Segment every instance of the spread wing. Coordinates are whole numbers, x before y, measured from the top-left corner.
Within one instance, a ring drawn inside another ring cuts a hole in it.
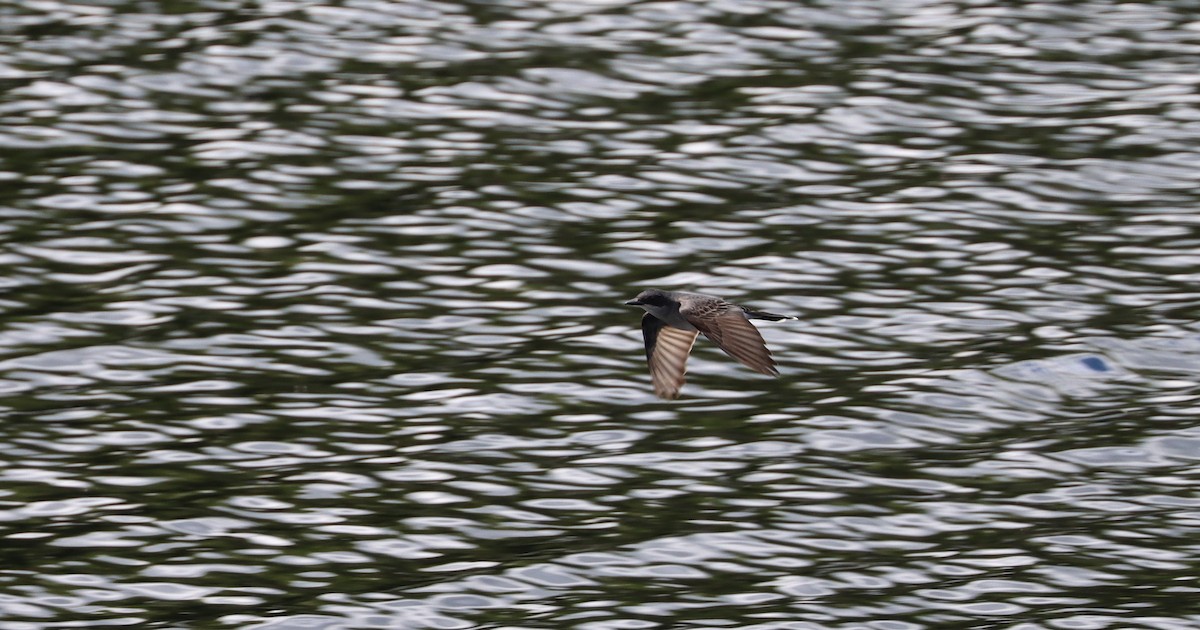
[[[697,331],[685,331],[668,326],[661,320],[647,312],[641,319],[647,358],[656,395],[667,400],[679,397],[679,392],[685,381],[686,362],[693,344],[698,335]]]
[[[760,373],[775,376],[779,374],[776,364],[760,333],[748,320],[740,307],[721,301],[686,304],[679,312],[700,332],[715,343],[725,352],[746,366]]]

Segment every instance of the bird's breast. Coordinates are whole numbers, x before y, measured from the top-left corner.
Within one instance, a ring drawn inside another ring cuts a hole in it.
[[[687,331],[696,331],[697,329],[685,318],[677,312],[672,312],[666,317],[661,319],[668,325],[675,328]]]

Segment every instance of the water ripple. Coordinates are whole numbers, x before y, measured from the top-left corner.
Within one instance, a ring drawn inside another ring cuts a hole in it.
[[[1188,594],[1200,516],[1193,493],[1200,442],[1195,423],[1200,342],[1194,316],[1197,140],[1194,57],[1200,36],[1188,11],[1171,3],[993,4],[537,2],[359,2],[338,6],[309,2],[195,8],[16,2],[0,25],[0,130],[3,236],[0,474],[0,534],[13,542],[0,611],[13,628],[107,625],[274,628],[519,626],[609,628],[680,626],[921,628],[936,625],[1194,627]],[[664,405],[649,390],[637,312],[620,303],[647,286],[692,288],[802,319],[759,326],[784,375],[774,380],[744,370],[703,339],[696,345],[683,400]]]

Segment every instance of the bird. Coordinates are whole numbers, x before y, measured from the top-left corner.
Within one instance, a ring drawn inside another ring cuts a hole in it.
[[[778,368],[758,329],[748,320],[759,319],[774,321],[799,319],[795,317],[753,310],[727,301],[719,297],[689,292],[646,289],[624,304],[643,308],[642,327],[646,354],[655,394],[662,399],[677,399],[685,382],[686,362],[698,334],[703,334],[727,354],[751,369],[766,375],[779,376]]]

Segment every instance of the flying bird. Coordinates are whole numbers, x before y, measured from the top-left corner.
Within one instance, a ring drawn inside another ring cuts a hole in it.
[[[686,363],[695,340],[700,332],[717,344],[720,349],[746,366],[762,374],[778,376],[776,364],[761,335],[749,319],[776,321],[799,318],[752,310],[726,301],[718,297],[694,293],[647,289],[625,304],[644,308],[642,327],[647,358],[655,394],[664,399],[676,399],[685,381]]]

